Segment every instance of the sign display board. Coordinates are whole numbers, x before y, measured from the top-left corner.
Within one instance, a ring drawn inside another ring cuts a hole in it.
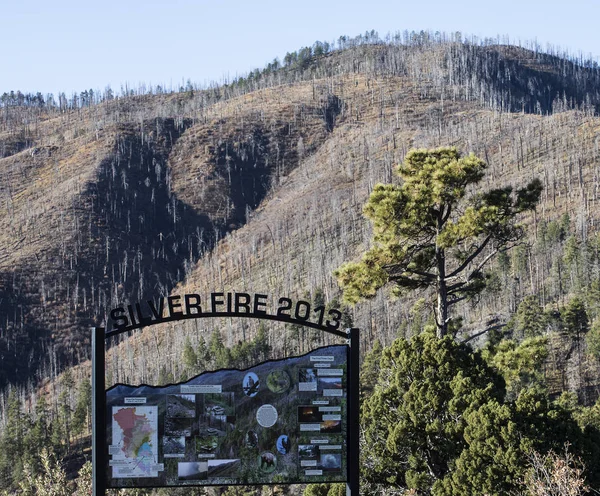
[[[136,386],[117,384],[106,391],[105,431],[108,456],[106,471],[107,488],[203,485],[344,482],[348,480],[348,396],[348,345],[337,345],[316,349],[305,355],[264,362],[245,370],[229,369],[203,373],[183,383],[161,386]]]

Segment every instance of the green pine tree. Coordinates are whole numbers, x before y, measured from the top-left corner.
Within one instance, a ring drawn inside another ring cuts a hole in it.
[[[58,410],[59,414],[56,423],[57,427],[53,441],[54,444],[57,445],[66,450],[66,453],[70,453],[72,428],[72,416],[73,410],[72,410],[69,398],[69,391],[63,389],[58,398]]]
[[[374,235],[372,248],[364,254],[361,261],[346,263],[335,272],[347,302],[356,303],[359,299],[374,297],[378,289],[389,282],[394,283],[396,291],[434,287],[436,292],[435,312],[438,338],[449,333],[451,307],[461,301],[479,294],[485,286],[484,269],[493,256],[513,246],[521,240],[523,231],[517,222],[518,215],[535,207],[539,199],[542,187],[537,178],[514,194],[511,187],[492,190],[466,198],[467,189],[476,186],[484,176],[486,164],[473,154],[462,157],[455,148],[440,148],[435,150],[413,150],[407,154],[404,163],[396,169],[403,180],[402,186],[377,184],[364,208],[364,215],[373,222]]]
[[[25,456],[25,461],[36,474],[41,468],[41,461],[40,454],[44,448],[52,448],[51,440],[52,428],[53,424],[45,397],[43,395],[38,398],[35,410],[35,419],[26,433],[25,438],[25,444],[24,453],[28,456]]]
[[[316,484],[308,484],[303,493],[303,496],[346,496],[346,485],[338,483],[316,483]]]
[[[23,474],[23,462],[22,457],[25,445],[26,428],[29,422],[24,412],[22,411],[20,402],[15,390],[11,388],[7,400],[7,404],[5,412],[5,426],[0,439],[0,487],[10,488],[14,486]]]
[[[198,366],[201,371],[205,370],[210,360],[209,355],[209,351],[205,340],[203,336],[199,336],[198,343],[196,350],[196,354],[198,363]]]
[[[578,297],[574,297],[569,302],[561,311],[561,316],[565,332],[571,336],[578,338],[589,331],[589,321],[584,302]]]
[[[377,382],[380,371],[380,364],[383,348],[379,340],[376,339],[371,350],[367,353],[365,355],[360,373],[360,392],[362,400],[371,395]]]
[[[399,339],[383,351],[378,385],[372,395],[365,400],[362,407],[363,443],[361,450],[361,471],[365,483],[376,487],[381,483],[397,488],[428,491],[451,471],[452,465],[467,445],[464,434],[466,416],[491,400],[501,400],[504,391],[502,378],[488,367],[478,353],[472,353],[467,346],[458,344],[449,337],[439,340],[433,332],[429,331],[413,337],[410,341]]]
[[[490,365],[503,376],[511,398],[516,397],[522,389],[528,387],[532,384],[544,384],[543,366],[548,354],[546,337],[539,336],[526,339],[520,343],[513,340],[502,340],[497,346],[488,346],[483,352],[483,356]]]
[[[216,369],[229,368],[232,364],[232,360],[231,351],[224,344],[220,330],[215,330],[211,335],[208,348],[209,348],[209,353],[211,357],[213,365]]]
[[[593,321],[590,329],[586,336],[587,353],[597,359],[600,359],[600,318],[598,318]]]
[[[269,343],[266,326],[262,322],[259,326],[257,333],[252,343],[252,360],[254,364],[267,360],[270,356],[271,352],[271,347]]]
[[[189,337],[186,336],[183,351],[183,358],[184,373],[188,378],[196,374],[198,369],[198,357],[190,341]]]
[[[361,485],[363,494],[380,494],[385,491],[399,492],[411,490],[418,494],[438,496],[469,496],[475,494],[501,495],[519,493],[531,453],[545,453],[560,450],[565,441],[570,443],[574,454],[582,459],[588,470],[586,474],[587,481],[595,487],[600,481],[600,471],[594,461],[600,452],[600,435],[591,411],[583,413],[567,402],[552,403],[543,384],[533,381],[507,398],[502,376],[486,363],[482,355],[448,337],[437,339],[431,329],[409,340],[399,339],[383,351],[378,382],[372,395],[365,400],[362,407]],[[522,347],[500,346],[495,357],[510,380],[515,376],[506,371],[511,367],[530,372],[541,360],[545,349],[542,338],[533,338]]]
[[[545,314],[538,301],[537,297],[533,295],[529,295],[524,298],[519,305],[516,312],[507,324],[507,330],[512,332],[515,337],[521,339],[534,337],[543,334],[546,329],[548,322]]]
[[[73,412],[73,416],[72,425],[73,433],[77,436],[89,431],[91,426],[91,402],[92,396],[91,381],[88,379],[84,379],[79,385],[77,399],[75,408]]]

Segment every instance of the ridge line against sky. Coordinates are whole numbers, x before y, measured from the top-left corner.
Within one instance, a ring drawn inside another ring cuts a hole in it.
[[[368,1],[346,0],[288,2],[279,0],[233,1],[175,0],[106,0],[101,4],[86,3],[73,0],[25,0],[18,2],[8,0],[0,7],[0,44],[4,47],[3,68],[0,72],[0,93],[12,91],[70,94],[88,89],[101,90],[110,85],[116,92],[125,85],[135,89],[141,84],[177,89],[188,80],[202,86],[243,75],[254,68],[262,68],[276,57],[282,60],[286,53],[311,45],[317,40],[335,42],[341,35],[354,36],[374,29],[383,38],[388,32],[425,30],[452,33],[457,31],[483,39],[508,36],[511,42],[517,44],[535,40],[544,50],[549,45],[596,60],[600,55],[600,31],[596,28],[600,13],[600,1],[572,0],[568,3],[536,0],[507,0],[493,4],[474,0],[412,2],[375,0]]]

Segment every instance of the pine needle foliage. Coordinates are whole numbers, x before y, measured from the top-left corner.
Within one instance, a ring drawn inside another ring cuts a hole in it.
[[[577,416],[592,415],[592,411],[578,412],[574,406],[564,402],[552,402],[542,384],[531,381],[513,389],[513,394],[507,395],[502,371],[486,360],[483,354],[455,341],[449,336],[439,339],[431,328],[409,340],[399,339],[383,350],[378,380],[372,395],[363,400],[361,415],[361,494],[382,494],[389,491],[404,494],[410,491],[420,495],[453,496],[521,494],[532,453],[558,453],[567,441],[572,452],[589,469],[585,475],[585,483],[595,488],[600,480],[600,472],[594,465],[600,451],[600,433],[589,418],[586,426],[577,421]],[[526,371],[531,367],[542,347],[542,338],[534,338],[507,361],[508,349],[503,352],[500,369],[513,366]],[[570,473],[579,479],[582,473]]]
[[[372,298],[382,286],[390,282],[394,284],[396,293],[422,288],[435,288],[437,299],[435,310],[438,337],[444,337],[451,328],[449,309],[458,302],[478,295],[485,287],[484,268],[495,255],[516,245],[523,235],[523,227],[517,223],[518,214],[534,208],[539,200],[542,187],[539,179],[534,179],[526,187],[513,192],[512,186],[466,195],[475,189],[485,175],[486,163],[472,153],[463,157],[455,147],[411,150],[396,171],[402,179],[402,185],[388,184],[376,184],[362,212],[373,224],[373,245],[363,256],[361,262],[350,262],[343,265],[335,272],[347,302],[355,303],[364,298]]]

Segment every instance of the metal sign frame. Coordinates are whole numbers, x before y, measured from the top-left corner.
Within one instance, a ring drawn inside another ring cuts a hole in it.
[[[359,376],[360,361],[359,352],[359,328],[350,328],[343,331],[339,330],[342,314],[336,309],[330,309],[325,316],[325,307],[314,308],[318,318],[316,322],[310,320],[310,303],[299,300],[294,307],[292,299],[279,297],[277,310],[270,314],[267,309],[267,295],[257,293],[253,297],[247,293],[212,293],[207,302],[207,311],[202,311],[201,298],[198,294],[184,295],[183,301],[178,295],[160,299],[158,304],[147,302],[150,310],[149,316],[144,316],[142,307],[139,303],[134,306],[119,307],[110,311],[114,327],[108,331],[103,327],[92,328],[92,440],[93,496],[105,496],[107,487],[106,470],[108,459],[108,447],[106,437],[106,381],[105,376],[106,340],[122,333],[162,323],[189,319],[230,317],[277,321],[316,329],[345,339],[348,348],[347,399],[347,473],[346,492],[347,496],[357,496],[359,492]],[[168,309],[168,316],[163,316],[165,309]]]

